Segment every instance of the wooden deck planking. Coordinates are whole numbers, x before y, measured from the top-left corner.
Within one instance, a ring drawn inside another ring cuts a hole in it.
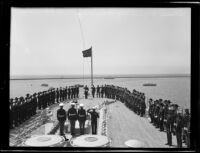
[[[149,123],[148,119],[144,117],[141,117],[137,115],[126,107],[123,103],[119,102],[116,102],[116,103],[109,105],[109,110],[110,116],[108,128],[109,137],[111,137],[112,143],[112,147],[128,147],[124,144],[126,140],[132,139],[136,139],[141,141],[145,143],[146,147],[163,148],[168,148],[170,147],[164,144],[167,142],[166,132],[160,132],[158,128],[157,130],[153,125]],[[176,140],[174,136],[173,137],[173,144],[176,145]]]

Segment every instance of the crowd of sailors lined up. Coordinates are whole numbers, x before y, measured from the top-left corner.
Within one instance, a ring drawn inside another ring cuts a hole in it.
[[[165,131],[167,135],[167,141],[166,145],[172,146],[172,135],[175,135],[177,140],[177,146],[178,148],[182,148],[182,144],[185,143],[188,148],[190,147],[190,119],[191,115],[190,114],[189,109],[181,109],[178,104],[174,104],[169,100],[165,100],[159,99],[157,100],[149,99],[149,115],[151,122],[155,127],[160,129],[160,131]]]
[[[124,103],[125,103],[125,105],[137,114],[144,117],[146,108],[145,99],[145,94],[141,92],[135,90],[135,89],[131,92],[126,88],[121,87],[112,85],[103,85],[101,86],[96,86],[98,87],[92,86],[91,88],[91,92],[94,99],[95,95],[97,96],[95,97],[108,98],[115,99],[120,101]],[[89,88],[86,85],[84,88],[85,90],[84,95],[85,93],[85,97],[87,100]]]
[[[26,97],[22,97],[11,98],[9,103],[10,115],[10,129],[11,129],[18,126],[36,114],[37,109],[42,110],[46,109],[47,107],[52,105],[53,104],[61,102],[65,100],[69,100],[71,99],[78,98],[79,96],[79,86],[69,86],[71,87],[66,87],[62,88],[62,87],[55,89],[56,88],[52,88],[48,90],[36,93],[32,94],[34,95],[26,94]]]

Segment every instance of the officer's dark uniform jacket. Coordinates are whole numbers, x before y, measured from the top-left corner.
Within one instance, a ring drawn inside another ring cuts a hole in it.
[[[169,130],[172,131],[173,124],[174,120],[174,110],[169,110],[168,108],[167,115],[167,119],[166,117],[167,120],[166,125]]]
[[[68,111],[68,119],[71,120],[77,120],[77,112],[75,108],[70,108]]]
[[[83,88],[85,89],[85,93],[89,91],[89,88],[87,87]]]
[[[98,87],[97,85],[97,93],[99,93],[100,89],[99,85]]]
[[[175,124],[176,131],[180,131],[181,132],[184,124],[183,120],[184,122],[183,117],[181,114],[177,114],[176,116],[174,126]]]
[[[86,113],[85,109],[79,109],[78,112],[78,120],[81,121],[85,121],[86,119]]]
[[[58,121],[62,122],[65,121],[67,116],[66,115],[66,111],[64,109],[61,109],[57,110],[57,117]]]
[[[95,91],[95,87],[92,87],[92,93],[96,92]]]
[[[92,114],[91,115],[91,122],[97,122],[97,118],[99,118],[99,114],[96,112],[88,110],[88,113]]]

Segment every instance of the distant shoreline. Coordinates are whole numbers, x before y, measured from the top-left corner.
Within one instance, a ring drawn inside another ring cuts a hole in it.
[[[109,76],[110,77],[108,78],[112,77],[112,79],[125,78],[170,78],[185,77],[190,77],[190,75],[151,75],[153,76],[145,75],[147,76],[143,75],[144,76],[140,75],[142,76],[137,75],[139,76]],[[59,79],[83,79],[83,77],[37,77],[39,78],[34,77],[30,78],[32,77],[28,78],[10,78],[10,80],[44,80]],[[93,79],[103,79],[108,77],[108,76],[95,76],[97,77],[93,77]],[[84,79],[90,79],[90,77],[84,77]]]

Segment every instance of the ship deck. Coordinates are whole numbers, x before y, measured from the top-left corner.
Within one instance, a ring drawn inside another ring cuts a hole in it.
[[[141,117],[137,115],[129,109],[122,103],[119,101],[114,102],[116,103],[109,104],[107,108],[108,110],[108,120],[107,122],[108,132],[107,136],[111,139],[111,147],[120,147],[124,148],[126,147],[125,142],[130,139],[134,139],[139,140],[145,143],[145,147],[150,148],[170,148],[167,144],[166,146],[167,139],[166,132],[161,132],[153,126],[150,122],[147,117]],[[78,103],[82,103],[84,104],[84,108],[87,109],[97,105],[100,104],[106,100],[110,100],[109,99],[103,98],[94,98],[89,97],[89,99],[84,99],[82,96],[78,101]],[[19,127],[14,129],[10,131],[10,145],[13,146],[20,146],[19,141],[18,142],[14,139],[16,138],[18,133],[17,131],[22,128],[26,126],[29,127],[31,126],[27,124],[33,124],[33,121],[37,119],[32,119],[32,122],[28,121]],[[36,134],[44,134],[44,127],[42,126],[38,128],[29,133],[29,136],[28,135],[24,137],[25,140],[30,136]],[[56,122],[56,113],[58,108],[59,108],[58,104],[54,104],[54,105],[50,107],[50,108],[53,113],[52,120]],[[63,109],[68,110],[70,106],[69,101],[66,101]],[[176,147],[176,137],[172,135],[172,141],[174,146],[170,146],[172,147]],[[21,139],[23,139],[24,138],[22,136]]]

